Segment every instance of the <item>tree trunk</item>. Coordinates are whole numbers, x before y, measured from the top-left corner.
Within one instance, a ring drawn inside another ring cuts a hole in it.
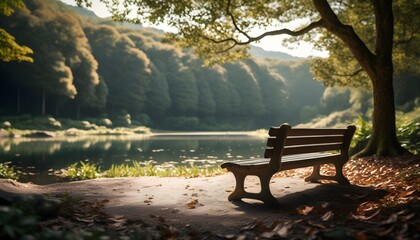
[[[20,87],[18,87],[17,92],[17,112],[19,115],[21,110],[20,107]]]
[[[77,103],[76,110],[76,118],[79,119],[80,119],[80,103]]]
[[[340,38],[349,48],[362,68],[366,71],[372,83],[373,89],[374,107],[372,129],[372,134],[370,139],[366,148],[356,155],[357,157],[374,155],[383,156],[389,156],[400,155],[407,152],[399,143],[396,136],[394,95],[393,84],[393,67],[392,56],[394,25],[391,0],[376,0],[372,1],[375,13],[376,39],[376,47],[374,55],[368,48],[351,26],[342,24],[339,19],[331,8],[327,0],[313,0],[314,4],[324,21],[325,27],[331,32]]]
[[[377,66],[377,75],[371,77],[373,85],[373,97],[374,101],[373,108],[374,106],[372,124],[372,133],[366,148],[360,152],[355,156],[360,157],[373,155],[382,156],[392,156],[401,155],[408,152],[399,144],[396,135],[395,112],[393,84],[392,67],[392,62],[390,66]]]
[[[42,114],[44,117],[45,113],[46,98],[46,93],[44,89],[42,92]]]
[[[59,115],[59,103],[57,100],[55,108],[55,116],[58,117]]]
[[[394,23],[392,9],[392,1],[386,0],[374,0],[373,4],[375,12],[376,26],[377,30],[376,37],[376,44],[374,64],[365,65],[365,69],[371,80],[373,88],[374,108],[373,114],[372,133],[371,137],[366,148],[355,156],[367,156],[371,155],[384,156],[392,156],[401,155],[409,152],[400,145],[397,139],[396,132],[395,110],[393,82],[393,72],[392,51],[393,45]]]

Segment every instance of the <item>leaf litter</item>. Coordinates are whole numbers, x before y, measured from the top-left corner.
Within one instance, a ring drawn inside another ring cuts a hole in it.
[[[389,239],[420,239],[419,194],[420,179],[419,168],[420,156],[406,156],[395,158],[382,158],[374,157],[349,160],[344,169],[344,173],[350,181],[352,185],[367,186],[373,189],[383,190],[388,193],[378,198],[373,198],[368,194],[358,194],[350,193],[340,198],[341,202],[349,201],[358,203],[347,215],[335,207],[335,199],[312,206],[303,205],[289,211],[285,216],[279,214],[279,219],[271,223],[257,220],[244,226],[240,226],[224,234],[207,231],[198,231],[189,226],[181,230],[167,223],[164,217],[156,215],[150,216],[158,221],[152,225],[142,220],[129,220],[121,216],[111,216],[104,213],[103,208],[109,201],[105,199],[96,201],[86,201],[82,200],[72,204],[60,213],[58,217],[46,220],[40,223],[41,228],[56,230],[87,231],[101,230],[113,234],[121,239],[125,239],[125,236],[135,236],[139,239],[356,239],[360,240],[384,238]],[[303,168],[278,173],[276,177],[283,177],[298,176],[303,178],[311,173],[311,168]],[[201,205],[197,199],[191,199],[186,204],[186,209],[193,209]],[[334,171],[334,166],[328,166],[321,168],[321,173],[331,175]]]

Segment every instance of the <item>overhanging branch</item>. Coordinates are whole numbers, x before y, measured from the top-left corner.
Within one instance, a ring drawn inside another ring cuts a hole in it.
[[[224,51],[230,50],[237,45],[247,45],[253,42],[257,42],[264,38],[269,36],[282,35],[299,36],[304,34],[318,27],[324,27],[324,23],[323,19],[313,22],[299,30],[292,30],[285,28],[277,30],[269,31],[263,33],[263,34],[253,37],[246,32],[238,26],[237,22],[234,16],[230,10],[231,4],[231,0],[229,0],[226,7],[226,14],[228,15],[232,22],[234,29],[244,36],[248,40],[244,41],[241,41],[234,38],[233,37],[220,40],[211,39],[206,37],[204,38],[215,43],[232,42],[233,45],[223,50]]]
[[[361,67],[360,69],[359,69],[352,73],[348,74],[337,74],[333,73],[332,75],[334,76],[343,77],[353,77],[364,71]]]
[[[257,42],[264,38],[269,36],[282,35],[299,36],[304,34],[318,27],[324,27],[324,23],[323,19],[316,21],[311,23],[305,27],[298,30],[291,30],[286,28],[270,31],[265,32],[257,36],[253,37],[250,36],[245,32],[238,27],[232,15],[230,15],[233,24],[236,30],[246,37],[246,41],[240,41],[232,37],[218,40],[202,35],[201,37],[205,39],[214,43],[219,44],[228,42],[232,42],[232,45],[227,48],[218,52],[223,52],[227,51],[231,49],[237,45],[247,45],[253,42]]]

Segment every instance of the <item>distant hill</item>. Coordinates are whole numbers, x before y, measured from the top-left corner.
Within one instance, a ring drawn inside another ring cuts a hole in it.
[[[68,5],[70,7],[76,12],[83,16],[88,17],[94,17],[99,18],[94,12],[85,8],[81,7],[74,6]]]
[[[267,51],[260,47],[254,46],[251,45],[249,52],[251,56],[258,58],[270,58],[288,60],[297,60],[301,59],[303,60],[305,58],[297,57],[293,56],[286,53],[284,53],[276,51]]]

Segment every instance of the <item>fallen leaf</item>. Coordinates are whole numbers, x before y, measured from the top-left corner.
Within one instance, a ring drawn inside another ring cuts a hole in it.
[[[412,213],[401,217],[402,221],[406,222],[410,220],[414,217],[415,217],[416,213]]]
[[[335,214],[331,211],[326,212],[323,216],[322,214],[321,218],[324,222],[325,221],[329,221],[333,219],[334,215]]]
[[[249,230],[257,228],[259,228],[264,225],[262,221],[257,221],[253,222],[241,228],[242,232],[244,230]]]
[[[380,213],[381,209],[377,209],[377,211],[376,211],[372,214],[369,216],[360,215],[356,215],[352,213],[351,214],[352,218],[356,219],[357,220],[364,221],[372,219],[374,217]]]
[[[267,232],[263,232],[261,235],[262,238],[266,238],[270,239],[274,237],[276,234],[277,233],[273,231],[269,231]]]
[[[308,223],[309,225],[323,229],[326,229],[327,227],[327,226],[321,223],[314,222],[312,221],[308,221]]]
[[[406,197],[411,195],[416,191],[414,190],[412,191],[406,191],[402,192],[397,196],[402,197]]]
[[[324,202],[321,204],[322,208],[327,208],[329,204],[328,202]]]
[[[273,233],[274,231],[279,237],[283,238],[287,238],[288,232],[289,227],[285,224],[279,223],[281,224],[279,224],[273,229]]]
[[[309,207],[311,206],[302,205],[304,206],[301,206],[295,209],[297,210],[299,214],[304,215],[306,216],[308,213],[312,211],[314,207]]]
[[[196,208],[197,203],[198,205],[198,200],[196,199],[189,201],[186,205],[188,209],[192,209]]]

